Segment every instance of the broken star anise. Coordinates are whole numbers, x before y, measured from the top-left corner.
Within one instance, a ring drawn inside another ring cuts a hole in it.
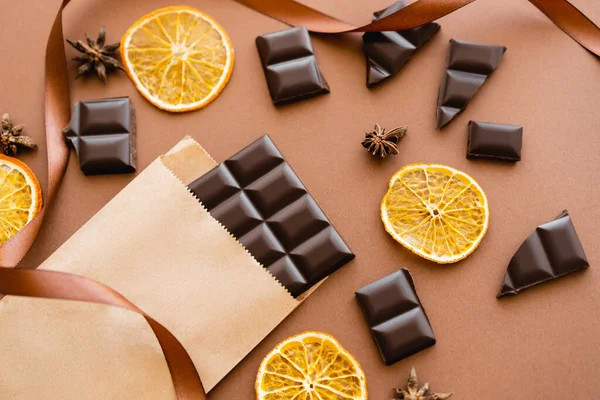
[[[452,396],[452,393],[436,393],[428,394],[429,390],[429,384],[425,383],[422,388],[419,389],[419,385],[415,369],[413,366],[407,382],[407,391],[401,388],[395,389],[395,396],[394,400],[442,400],[447,399]]]
[[[403,126],[395,128],[387,132],[377,124],[375,124],[374,130],[365,134],[365,138],[362,142],[362,146],[367,149],[370,153],[383,159],[390,154],[394,155],[398,154],[398,143],[402,137],[404,137],[407,131],[407,127]]]
[[[120,42],[109,45],[105,45],[106,37],[104,25],[99,32],[96,42],[85,33],[86,43],[80,40],[74,41],[67,39],[69,44],[82,54],[72,59],[80,63],[77,74],[75,78],[95,72],[100,79],[105,83],[107,79],[107,72],[116,69],[124,70],[122,64],[115,57],[115,53],[120,46]]]
[[[10,156],[16,155],[19,147],[22,147],[32,149],[36,147],[35,141],[29,137],[21,135],[25,125],[14,125],[10,120],[9,114],[3,114],[1,118],[0,143],[0,151],[4,154]]]

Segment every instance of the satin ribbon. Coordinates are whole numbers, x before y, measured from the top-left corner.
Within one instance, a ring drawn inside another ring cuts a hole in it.
[[[194,364],[186,351],[179,341],[162,325],[128,300],[122,295],[109,287],[88,278],[60,272],[43,270],[31,270],[1,267],[0,272],[0,294],[52,299],[79,301],[101,304],[127,309],[144,317],[154,332],[160,344],[170,371],[177,397],[181,400],[206,400],[203,387]]]
[[[67,125],[70,117],[70,97],[62,25],[62,11],[70,0],[63,0],[55,19],[48,39],[45,62],[45,119],[48,160],[48,184],[44,208],[27,226],[0,248],[0,274],[0,294],[91,302],[124,308],[144,316],[153,330],[160,344],[170,371],[178,400],[206,400],[200,379],[191,359],[179,341],[163,326],[115,291],[93,280],[69,274],[50,271],[7,268],[16,266],[27,252],[35,240],[45,213],[55,196],[65,172],[68,159],[68,150],[62,135],[62,128]],[[387,17],[366,25],[358,27],[332,17],[292,0],[234,0],[259,12],[293,26],[304,25],[312,32],[332,34],[348,32],[392,31],[409,29],[436,20],[476,0],[419,0]],[[600,58],[600,28],[566,0],[528,0],[569,36],[594,55]]]
[[[476,0],[418,0],[393,14],[366,25],[356,26],[337,19],[292,0],[234,0],[254,10],[293,26],[305,25],[310,32],[329,34],[356,32],[394,31],[410,29],[436,20],[457,10]],[[556,25],[574,40],[596,56],[600,58],[600,28],[567,0],[528,0],[551,20]]]
[[[47,209],[55,196],[65,172],[68,160],[68,149],[62,135],[62,129],[68,124],[70,117],[70,101],[69,84],[66,61],[62,23],[62,13],[64,8],[71,0],[63,0],[55,18],[48,40],[45,59],[45,124],[48,171],[48,185],[43,207],[39,214],[12,238],[0,247],[0,265],[8,267],[14,267],[20,262],[34,242]]]

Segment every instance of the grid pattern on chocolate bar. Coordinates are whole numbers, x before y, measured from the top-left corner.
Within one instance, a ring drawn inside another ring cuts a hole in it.
[[[114,173],[126,173],[135,171],[135,125],[134,110],[128,97],[84,101],[80,101],[75,104],[71,122],[63,131],[66,138],[72,145],[78,156],[81,170],[87,175]]]
[[[274,104],[282,104],[323,94],[329,93],[329,88],[318,67],[308,32],[305,27],[297,27],[256,37],[256,43],[271,97]]]
[[[367,61],[367,87],[371,87],[397,74],[411,58],[416,51],[420,48],[439,31],[440,27],[438,23],[429,23],[409,30],[401,31],[368,32],[363,35],[363,48]],[[373,21],[386,17],[400,10],[409,4],[402,0],[393,4],[385,9],[374,13]]]
[[[435,336],[424,310],[416,293],[412,279],[407,269],[402,269],[366,286],[356,292],[356,297],[371,331],[374,340],[385,363],[390,365],[435,344]]]
[[[538,284],[587,268],[589,264],[568,212],[564,210],[555,220],[540,225],[523,243],[510,261],[505,278],[498,297],[517,294],[521,291]]]
[[[468,128],[467,158],[472,159],[484,159],[513,162],[521,161],[522,138],[523,130],[522,126],[513,125],[490,123],[475,121],[470,121]]]
[[[450,44],[450,51],[447,65],[439,91],[438,97],[437,120],[437,129],[442,128],[459,115],[466,108],[468,103],[484,83],[489,75],[496,70],[507,47],[479,44],[451,39]]]
[[[214,218],[221,222],[250,252],[260,262],[296,297],[352,259],[353,254],[271,140],[265,135],[189,185],[190,190],[196,194]]]

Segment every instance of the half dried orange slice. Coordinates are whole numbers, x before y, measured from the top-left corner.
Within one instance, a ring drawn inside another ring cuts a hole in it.
[[[365,375],[356,359],[342,347],[338,341],[328,334],[317,332],[306,332],[286,339],[276,346],[263,360],[259,369],[255,386],[258,400],[362,400],[367,399],[367,392]]]
[[[213,101],[223,89],[229,80],[233,67],[234,56],[231,42],[226,32],[213,18],[198,10],[185,6],[174,6],[156,10],[140,18],[125,34],[121,42],[121,55],[125,68],[139,91],[152,103],[163,110],[174,112],[181,112],[199,109]]]
[[[475,180],[465,173],[444,165],[412,164],[404,167],[393,175],[389,183],[389,188],[381,203],[381,217],[387,232],[398,242],[419,256],[441,264],[456,262],[465,258],[475,250],[487,231],[489,222],[489,212],[487,199],[484,192]]]
[[[0,245],[5,243],[19,231],[29,222],[30,222],[41,209],[42,205],[42,192],[39,183],[30,168],[16,158],[0,155]]]

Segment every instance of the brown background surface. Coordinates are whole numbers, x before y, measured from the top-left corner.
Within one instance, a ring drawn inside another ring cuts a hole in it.
[[[212,15],[228,30],[236,50],[236,64],[229,85],[213,104],[201,111],[178,115],[161,112],[143,99],[123,73],[111,77],[107,86],[94,79],[74,81],[71,86],[73,100],[130,95],[138,111],[138,164],[140,170],[188,133],[198,140],[219,162],[263,134],[268,132],[358,257],[336,273],[261,344],[209,394],[210,399],[253,399],[253,379],[261,359],[278,341],[303,330],[319,330],[333,334],[357,357],[366,372],[371,399],[390,399],[392,386],[403,384],[411,366],[438,391],[454,391],[456,399],[533,399],[598,398],[597,377],[600,372],[600,275],[596,270],[600,257],[598,229],[600,206],[597,170],[600,166],[600,62],[570,39],[525,0],[481,0],[441,20],[442,30],[393,80],[373,90],[365,89],[365,67],[358,35],[312,38],[319,65],[331,88],[331,94],[276,109],[271,103],[254,44],[256,35],[282,29],[286,26],[228,0],[191,0],[187,3]],[[413,162],[441,162],[470,173],[486,191],[491,207],[491,226],[479,249],[465,261],[449,266],[438,266],[410,254],[383,232],[378,207],[390,176],[404,164]],[[15,122],[27,124],[26,132],[43,144],[36,153],[21,156],[46,184],[43,112],[43,57],[47,35],[60,0],[3,1],[1,6],[0,41],[0,112],[10,112]],[[353,291],[402,267],[409,267],[439,342],[433,347],[392,366],[383,365],[354,298]],[[522,241],[537,225],[551,219],[567,207],[593,268],[500,301],[495,298],[505,273],[507,263]],[[450,38],[506,45],[508,49],[500,67],[477,95],[468,110],[441,133],[434,130],[436,97]],[[84,177],[72,153],[65,180],[34,247],[23,263],[37,266],[132,179],[133,175]],[[107,28],[109,42],[115,41],[140,16],[156,8],[181,3],[169,0],[76,0],[68,7],[65,17],[65,38],[81,38],[84,31],[94,35],[103,23]],[[524,125],[523,161],[514,165],[466,161],[466,125],[469,119]],[[398,156],[379,163],[359,147],[363,135],[376,121],[388,128],[401,123],[410,126]],[[305,0],[307,4],[353,23],[368,22],[371,12],[389,5],[389,1]],[[594,20],[600,22],[600,7],[596,0],[572,1]],[[74,75],[75,63],[69,62],[70,73]]]

